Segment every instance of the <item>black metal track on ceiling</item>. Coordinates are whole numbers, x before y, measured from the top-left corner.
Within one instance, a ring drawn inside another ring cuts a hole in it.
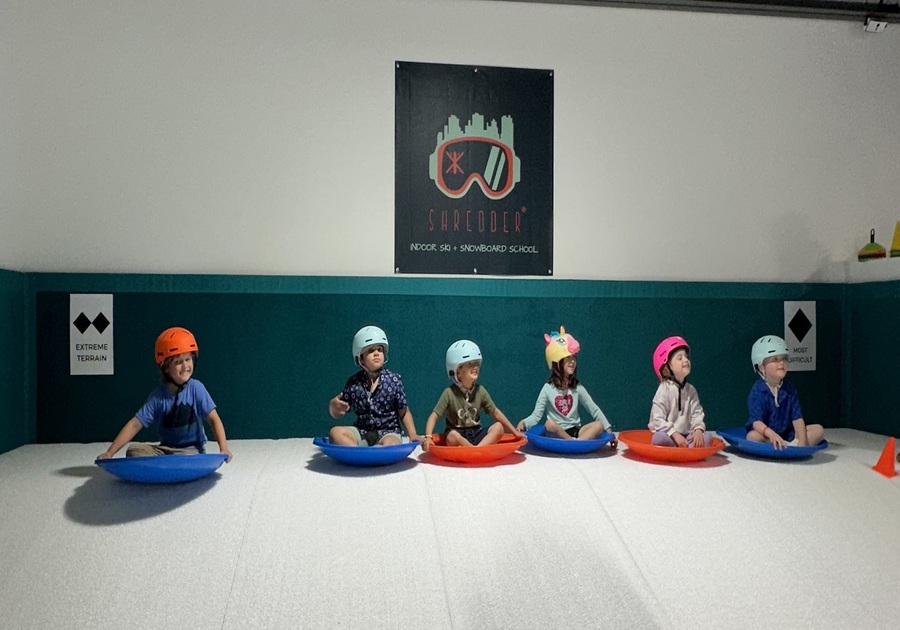
[[[898,1],[888,2],[845,2],[837,0],[754,0],[750,1],[732,0],[507,0],[515,2],[528,2],[548,4],[562,4],[668,10],[757,15],[768,16],[842,20],[863,22],[868,18],[895,24],[900,23],[900,5]]]

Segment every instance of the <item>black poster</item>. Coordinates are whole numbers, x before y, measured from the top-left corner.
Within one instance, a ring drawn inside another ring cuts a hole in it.
[[[553,275],[553,72],[544,70],[397,62],[395,80],[395,273],[515,275],[540,276]]]

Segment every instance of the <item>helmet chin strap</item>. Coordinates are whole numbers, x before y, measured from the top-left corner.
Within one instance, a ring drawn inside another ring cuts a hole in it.
[[[184,388],[190,379],[190,376],[184,384],[179,385],[171,378],[165,369],[164,364],[160,364],[159,368],[162,378],[164,382],[173,386],[177,388],[177,392],[181,392]],[[196,353],[193,357],[194,366],[196,366]]]
[[[187,381],[183,384],[179,385],[170,377],[166,371],[162,369],[162,366],[160,366],[160,370],[162,375],[163,381],[175,387],[179,393],[182,391],[186,385]]]
[[[375,371],[371,371],[366,368],[362,363],[360,357],[357,357],[356,363],[362,370],[366,372],[367,376],[372,383],[377,380],[387,361],[386,357],[382,363],[382,367]]]
[[[756,368],[758,373],[770,389],[775,391],[773,393],[775,400],[775,406],[778,407],[779,406],[778,397],[778,393],[783,383],[783,378],[776,381],[773,381],[767,378],[764,373],[760,368]]]

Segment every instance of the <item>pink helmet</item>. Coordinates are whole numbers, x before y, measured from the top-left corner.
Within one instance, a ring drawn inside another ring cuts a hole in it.
[[[660,342],[653,354],[653,365],[654,371],[660,381],[664,380],[661,374],[661,367],[667,363],[672,352],[680,348],[685,348],[690,354],[690,348],[687,342],[681,336],[671,336]]]

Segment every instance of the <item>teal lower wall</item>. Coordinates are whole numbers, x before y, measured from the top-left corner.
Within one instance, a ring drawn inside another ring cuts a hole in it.
[[[849,353],[852,358],[848,366],[848,374],[851,385],[848,398],[852,417],[852,427],[880,434],[900,437],[900,408],[898,392],[898,375],[900,371],[900,316],[900,281],[853,285],[848,287]]]
[[[25,297],[26,275],[22,273],[0,270],[0,385],[0,447],[0,453],[11,450],[28,442],[28,422],[25,406],[26,393],[25,382],[29,360],[25,352],[26,346],[24,339],[25,323]]]
[[[30,274],[35,336],[35,433],[37,442],[109,441],[142,403],[158,379],[151,352],[157,333],[176,324],[193,330],[201,350],[195,374],[211,391],[230,438],[279,438],[324,435],[332,424],[326,405],[354,370],[349,343],[357,328],[369,323],[384,327],[390,340],[389,367],[403,376],[410,405],[420,431],[445,385],[444,354],[448,345],[461,337],[477,341],[486,357],[480,378],[502,410],[514,421],[527,415],[546,376],[543,334],[564,325],[582,344],[578,376],[618,430],[645,427],[656,382],[651,366],[651,353],[660,338],[679,333],[692,344],[694,365],[691,377],[707,413],[710,428],[744,423],[747,394],[755,378],[748,358],[751,345],[758,336],[783,330],[783,300],[815,300],[817,304],[819,370],[789,376],[800,392],[806,418],[829,427],[849,425],[843,413],[842,343],[845,327],[845,288],[840,285],[802,284],[676,283],[470,279],[94,275]],[[68,376],[68,293],[114,293],[115,331],[115,376]]]

